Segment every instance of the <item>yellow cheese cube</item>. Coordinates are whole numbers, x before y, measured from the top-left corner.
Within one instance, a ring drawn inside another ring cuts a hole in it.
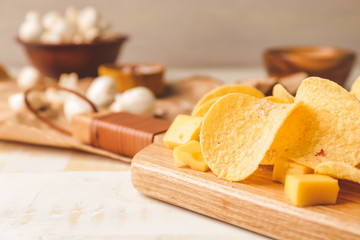
[[[193,140],[185,144],[175,147],[173,154],[174,156],[175,161],[175,165],[179,165],[182,163],[184,163],[190,167],[191,169],[199,171],[205,171],[209,170],[209,168],[203,156],[200,143],[197,141]]]
[[[163,140],[165,144],[168,148],[173,149],[177,146],[184,144],[192,140],[199,140],[199,136],[202,123],[203,119],[202,117],[197,117],[186,115],[178,115],[173,122],[166,133],[163,139]]]
[[[320,204],[335,204],[337,197],[339,191],[338,180],[334,179],[331,177],[325,175],[313,174],[307,174],[303,175],[287,175],[285,182],[285,192],[286,194],[294,205],[302,207]]]
[[[309,168],[309,167],[298,164],[290,160],[282,159],[276,159],[275,161],[272,178],[275,181],[282,182],[280,183],[285,183],[285,181],[286,175],[290,175],[305,174],[313,173],[313,169]]]

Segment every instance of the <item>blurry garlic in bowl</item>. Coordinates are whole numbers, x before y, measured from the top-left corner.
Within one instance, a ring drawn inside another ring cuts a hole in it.
[[[63,15],[54,11],[47,12],[42,17],[37,13],[33,11],[27,13],[24,21],[21,25],[18,34],[17,40],[25,49],[26,53],[32,64],[40,70],[44,74],[48,76],[57,78],[63,73],[75,72],[81,77],[96,76],[98,66],[104,63],[110,63],[115,62],[121,47],[123,43],[127,40],[127,36],[123,34],[117,34],[113,29],[111,25],[105,21],[94,7],[87,7],[81,10],[72,7],[68,7]]]
[[[117,94],[115,100],[109,109],[114,112],[126,112],[139,115],[148,116],[150,117],[154,115],[155,107],[155,96],[152,91],[145,87],[136,87],[128,90],[121,94]]]
[[[20,26],[18,35],[21,40],[26,41],[31,41],[38,40],[43,32],[44,30],[42,25],[41,22],[40,14],[34,11],[30,11],[25,15],[25,20]]]

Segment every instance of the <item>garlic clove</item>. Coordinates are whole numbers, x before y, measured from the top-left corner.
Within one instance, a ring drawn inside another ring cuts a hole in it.
[[[45,32],[41,35],[40,40],[41,41],[44,43],[51,44],[60,44],[62,42],[62,38],[59,34],[47,31]]]
[[[68,121],[71,121],[72,116],[76,115],[77,114],[92,112],[92,109],[90,105],[85,101],[77,96],[71,95],[71,97],[68,97],[65,102],[64,105],[64,112],[65,116]]]
[[[47,30],[51,29],[51,28],[55,23],[57,20],[62,18],[62,17],[58,12],[54,11],[50,11],[46,13],[45,13],[42,19],[42,23],[43,27]]]
[[[35,92],[31,92],[27,95],[27,99],[29,103],[34,110],[39,110],[45,108],[49,108],[50,104],[46,99],[46,98],[43,93],[38,91],[33,91]]]
[[[61,107],[69,96],[73,95],[72,94],[64,91],[58,90],[52,88],[48,88],[45,92],[46,99],[53,105],[57,107]],[[64,88],[70,89],[75,91],[79,91],[78,86],[78,75],[75,73],[69,73],[71,74],[62,73],[59,79],[58,85]]]
[[[64,91],[60,91],[52,88],[48,88],[50,89],[46,89],[45,94],[46,100],[51,103],[54,107],[59,108],[63,105],[66,100],[67,96],[65,92]]]
[[[17,113],[21,112],[25,110],[26,110],[26,106],[24,97],[24,93],[18,93],[16,94],[10,95],[8,98],[8,104],[11,110],[12,110]],[[50,105],[49,104],[44,97],[42,93],[36,92],[32,92],[28,94],[28,101],[31,106],[34,110],[38,110],[42,108],[46,108]]]
[[[21,88],[29,88],[34,86],[40,83],[42,79],[42,76],[40,72],[35,68],[31,66],[24,66],[20,71],[17,78],[17,85]]]
[[[18,35],[19,33],[19,38],[25,41],[31,41],[38,40],[40,37],[43,31],[43,29],[40,23],[41,22],[39,22],[35,20],[30,20],[22,23],[19,29]]]
[[[8,104],[11,110],[12,110],[17,113],[22,111],[26,108],[24,100],[24,94],[22,93],[19,93],[11,95],[8,98]]]
[[[61,74],[59,80],[58,84],[62,87],[73,90],[78,90],[78,83],[79,79],[77,73],[73,72],[74,73],[68,73],[70,74],[65,73]]]
[[[96,9],[97,8],[91,7],[93,6],[88,6],[79,12],[77,22],[78,20],[78,26],[80,30],[81,31],[85,31],[91,27],[93,27],[97,26],[100,19],[100,16]]]
[[[54,23],[49,30],[51,33],[56,34],[61,37],[62,41],[66,42],[70,42],[72,39],[73,35],[74,35],[76,30],[74,26],[70,25],[64,18],[58,18]]]

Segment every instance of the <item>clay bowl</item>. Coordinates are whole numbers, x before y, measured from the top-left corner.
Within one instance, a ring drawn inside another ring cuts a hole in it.
[[[353,51],[335,47],[315,46],[298,46],[296,47],[288,47],[270,48],[265,51],[263,56],[267,71],[270,76],[280,77],[292,74],[298,72],[305,72],[310,76],[316,76],[332,80],[343,86],[355,61],[356,55]]]
[[[18,38],[17,41],[23,46],[28,57],[31,63],[45,75],[51,77],[58,78],[63,73],[67,73],[76,72],[81,77],[90,77],[97,76],[97,70],[98,66],[104,63],[111,63],[115,62],[123,43],[129,38],[125,35],[118,35],[112,39],[96,41],[92,43],[76,44],[45,44],[38,41],[36,42],[25,42]]]
[[[98,75],[107,75],[111,76],[115,79],[118,92],[123,92],[129,89],[139,86],[143,86],[148,88],[153,91],[156,96],[160,96],[164,91],[164,77],[165,67],[162,65],[154,63],[126,63],[121,65],[115,64],[105,64],[101,65],[98,69]]]

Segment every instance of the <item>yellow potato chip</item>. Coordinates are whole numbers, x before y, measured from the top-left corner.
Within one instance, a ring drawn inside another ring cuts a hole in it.
[[[198,107],[194,108],[191,115],[197,117],[204,117],[213,104],[221,97],[216,97],[214,98],[209,100]]]
[[[273,96],[278,98],[288,103],[293,103],[294,101],[294,96],[293,96],[280,84],[276,84],[273,88]]]
[[[273,96],[268,96],[264,98],[266,99],[266,100],[278,103],[289,103],[277,97]]]
[[[262,98],[265,96],[262,92],[255,88],[247,85],[226,85],[217,88],[211,91],[202,97],[198,102],[194,108],[193,112],[197,112],[199,107],[206,102],[214,98],[221,97],[227,94],[232,93],[241,93],[246,94],[260,98]]]
[[[341,162],[336,162],[331,161],[327,162],[324,162],[317,165],[315,169],[315,173],[332,176],[332,177],[340,179],[344,179],[359,183],[360,185],[360,169],[357,168],[348,164]]]
[[[352,85],[350,91],[351,94],[353,95],[358,99],[360,99],[360,76],[359,76]]]
[[[271,148],[276,150],[282,155],[294,161],[314,169],[320,163],[328,161],[343,162],[354,166],[360,163],[360,105],[358,100],[351,94],[334,82],[324,79],[315,77],[311,77],[304,80],[298,90],[295,99],[295,103],[302,102],[306,110],[301,114],[290,116],[284,124],[284,128],[280,130]]]
[[[211,170],[219,177],[227,180],[236,181],[243,180],[255,171],[264,158],[273,141],[278,130],[286,118],[296,109],[298,105],[276,103],[244,94],[232,93],[221,98],[213,104],[206,116],[205,116],[200,134],[200,142],[205,159]]]
[[[263,165],[273,165],[275,164],[275,160],[278,158],[283,158],[277,151],[270,149],[269,149],[266,154],[264,158],[261,162],[260,164]]]

